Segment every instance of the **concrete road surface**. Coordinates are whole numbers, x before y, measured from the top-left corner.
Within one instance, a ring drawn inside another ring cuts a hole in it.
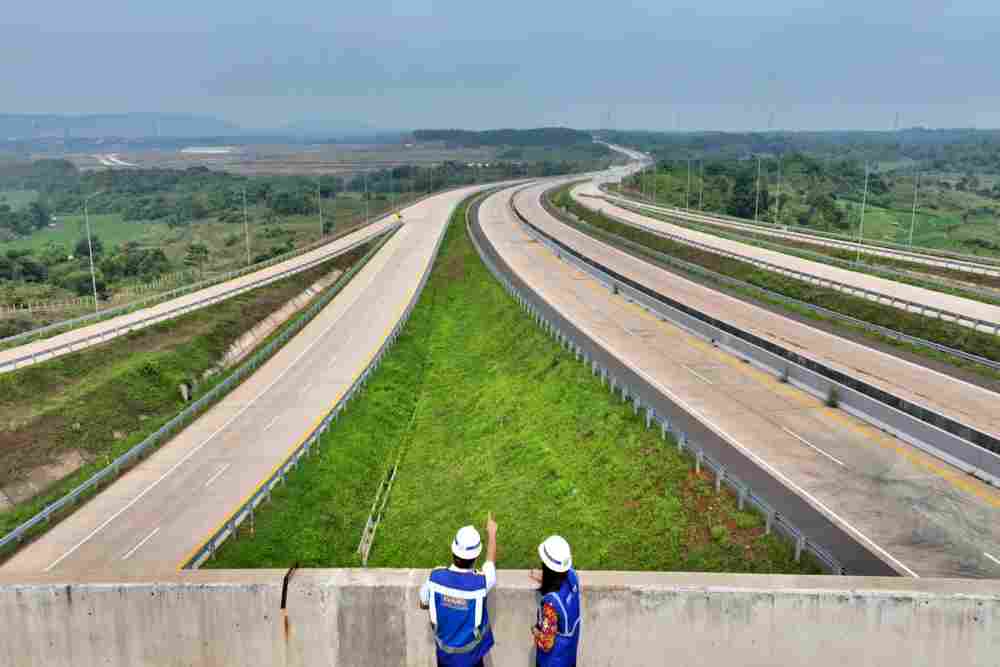
[[[514,220],[508,206],[511,189],[491,196],[479,210],[483,230],[512,268],[558,310],[633,369],[639,369],[666,391],[681,397],[706,422],[744,446],[792,484],[813,505],[827,508],[836,523],[870,544],[899,572],[916,576],[1000,578],[1000,491],[966,476],[958,470],[772,377],[614,295],[588,275],[557,259],[545,246],[532,240]],[[790,344],[799,341],[826,351],[841,358],[840,368],[862,367],[894,377],[883,364],[904,366],[899,380],[938,396],[951,396],[953,391],[982,392],[940,376],[852,344],[833,346],[837,339],[763,311],[747,322],[741,312],[753,308],[613,251],[553,220],[536,202],[545,184],[525,190],[518,198],[522,212],[534,223],[591,257],[613,265],[614,269],[728,320],[744,324],[758,334]],[[983,392],[975,398],[981,406],[997,404],[996,396]]]
[[[875,386],[1000,438],[1000,402],[996,393],[844,339],[755,306],[680,277],[592,238],[554,219],[542,206],[540,198],[545,186],[534,186],[521,191],[516,198],[519,210],[546,232],[573,247],[586,248],[586,254],[618,270],[637,281],[659,290],[699,310],[842,372],[862,379]]]
[[[132,325],[136,329],[151,325],[211,304],[195,305],[199,302],[218,297],[228,291],[245,287],[262,280],[266,281],[294,268],[305,266],[327,257],[332,257],[357,242],[371,239],[387,230],[395,221],[388,217],[315,249],[271,266],[155,305],[53,336],[0,351],[0,372],[8,372],[16,368],[11,363],[16,359],[30,355],[35,355],[35,361],[20,362],[17,367],[36,362],[45,361],[101,343],[129,332],[123,328]],[[172,310],[192,306],[183,313],[169,314]],[[155,321],[139,324],[142,319],[163,316]]]
[[[28,545],[3,566],[4,573],[50,572],[69,576],[91,572],[152,573],[176,569],[282,462],[362,372],[411,299],[454,207],[476,188],[466,188],[433,197],[404,210],[405,225],[321,313],[247,381],[162,448],[32,544]]]
[[[992,323],[1000,323],[1000,306],[989,304],[853,271],[723,238],[642,215],[600,199],[601,193],[592,181],[573,187],[572,196],[577,202],[593,210],[601,210],[620,219],[653,231],[667,232],[723,251],[766,262],[786,268],[854,287],[867,289],[883,295],[890,296]]]
[[[739,231],[744,231],[826,247],[836,248],[856,252],[859,244],[848,240],[841,240],[802,232],[778,229],[778,225],[742,222],[696,211],[688,211],[671,207],[650,204],[625,197],[604,193],[605,198],[614,202],[621,202],[634,207],[702,224],[707,224]],[[986,275],[1000,276],[1000,266],[972,260],[944,258],[914,251],[898,250],[863,244],[861,247],[862,255],[873,255],[931,266],[943,267]]]

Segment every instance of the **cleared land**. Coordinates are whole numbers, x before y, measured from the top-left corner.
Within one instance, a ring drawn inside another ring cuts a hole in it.
[[[0,494],[0,510],[4,510],[4,498],[17,501],[0,514],[0,533],[6,532],[157,429],[184,406],[178,387],[181,382],[198,380],[197,396],[208,390],[222,375],[202,380],[203,373],[216,365],[237,338],[332,270],[344,270],[366,253],[364,246],[314,268],[181,317],[140,330],[105,344],[0,376]]]
[[[38,196],[38,192],[33,190],[0,190],[0,205],[5,204],[16,210],[24,207],[37,200]]]
[[[791,546],[765,535],[758,516],[737,511],[731,495],[716,495],[710,482],[695,475],[686,459],[606,392],[584,367],[553,343],[520,311],[482,265],[466,235],[463,206],[456,213],[428,284],[403,334],[362,396],[327,434],[320,454],[298,469],[257,517],[255,536],[226,543],[211,567],[352,566],[360,562],[355,552],[378,482],[402,453],[400,470],[368,564],[372,566],[423,567],[445,563],[455,528],[465,523],[482,523],[488,510],[495,511],[501,527],[500,566],[510,568],[534,566],[537,541],[558,530],[573,544],[579,566],[591,569],[691,570],[774,572],[812,572],[814,564],[793,562]]]

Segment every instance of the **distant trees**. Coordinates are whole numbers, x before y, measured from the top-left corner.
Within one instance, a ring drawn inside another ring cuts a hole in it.
[[[198,242],[194,242],[189,245],[184,258],[184,264],[189,267],[196,268],[200,271],[202,270],[209,257],[209,249],[205,244]]]

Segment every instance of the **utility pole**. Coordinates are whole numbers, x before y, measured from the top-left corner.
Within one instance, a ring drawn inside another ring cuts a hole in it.
[[[868,189],[869,175],[869,166],[867,162],[865,164],[865,177],[863,199],[859,228],[858,243],[856,259],[856,263],[860,263],[860,259],[863,239],[863,230],[866,207],[866,202]]]
[[[915,224],[915,216],[917,205],[918,192],[919,186],[920,174],[915,167],[914,184],[914,191],[913,204],[911,216],[911,225],[909,237],[909,245],[912,249]]]
[[[757,222],[758,218],[760,191],[761,167],[761,158],[759,154],[757,159],[758,167],[757,171],[756,188],[755,205],[754,212],[754,221]]]
[[[247,203],[246,188],[244,185],[242,189],[243,211],[244,225],[247,260],[247,265],[251,265],[250,248],[250,244],[248,226],[248,214]]]
[[[89,220],[88,203],[91,198],[102,193],[98,192],[92,194],[84,199],[84,203],[85,221],[87,236],[89,255],[90,270],[92,281],[92,285],[95,313],[99,312],[98,301],[96,286],[96,280],[93,255],[93,250]]]
[[[367,180],[367,171],[363,171],[364,194],[365,208],[365,224],[367,224],[369,220],[369,202]]]
[[[652,192],[652,200],[655,205],[656,200],[657,178],[658,171],[655,161],[654,163],[653,169]]]
[[[325,234],[325,231],[323,219],[322,200],[321,193],[321,176],[317,181],[317,202],[318,212],[320,227],[320,239],[322,239]]]

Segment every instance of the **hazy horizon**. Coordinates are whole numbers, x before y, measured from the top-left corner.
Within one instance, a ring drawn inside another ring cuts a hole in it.
[[[896,0],[880,3],[773,2],[764,7],[719,0],[688,6],[641,1],[626,7],[512,1],[500,6],[477,6],[452,0],[374,1],[355,8],[308,2],[283,7],[277,17],[272,2],[149,4],[109,0],[98,7],[58,0],[54,4],[9,6],[0,33],[8,90],[4,113],[66,113],[183,112],[229,120],[246,129],[273,129],[304,121],[382,129],[531,127],[552,126],[663,130],[884,130],[898,127],[1000,128],[1000,77],[992,66],[988,27],[1000,19],[996,3],[974,0],[959,7],[936,3],[918,7]]]

